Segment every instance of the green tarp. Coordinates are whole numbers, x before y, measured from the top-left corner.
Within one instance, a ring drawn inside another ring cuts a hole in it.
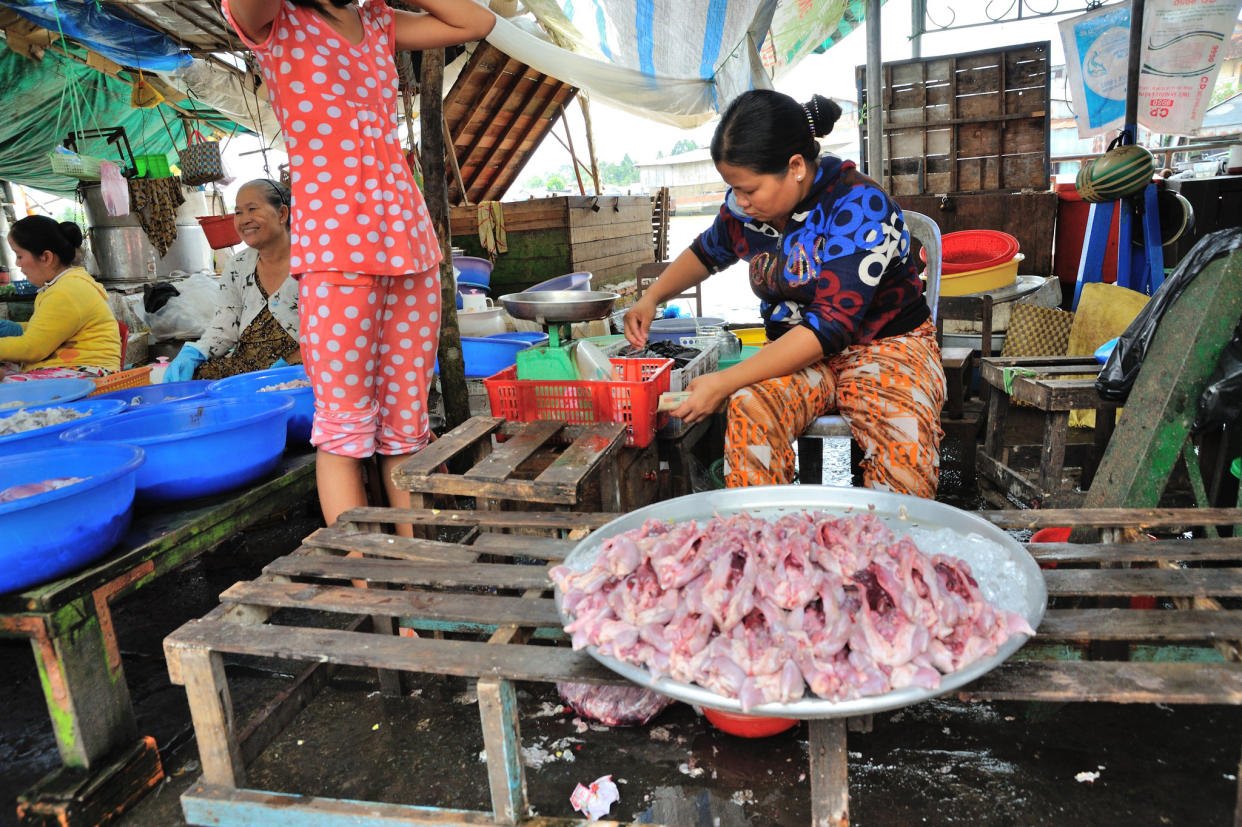
[[[71,131],[124,127],[134,154],[165,154],[175,164],[174,142],[170,130],[180,147],[185,145],[184,133],[177,111],[163,104],[156,109],[136,109],[129,106],[132,86],[49,50],[40,62],[29,59],[0,46],[0,137],[0,178],[64,197],[73,197],[78,180],[52,172],[47,154],[60,145]],[[117,150],[100,138],[78,141],[78,152],[118,162],[122,160]],[[214,122],[225,130],[233,130],[232,122]],[[187,101],[182,108],[194,108]]]

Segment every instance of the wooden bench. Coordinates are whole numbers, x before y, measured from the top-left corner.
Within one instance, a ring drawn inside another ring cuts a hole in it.
[[[296,552],[273,562],[257,580],[237,584],[222,595],[222,605],[200,620],[187,623],[164,641],[171,678],[187,690],[203,769],[202,779],[181,798],[190,824],[242,825],[267,819],[284,824],[321,824],[327,818],[370,824],[568,824],[577,820],[529,818],[514,682],[626,683],[585,654],[530,642],[563,636],[544,565],[512,565],[508,559],[518,554],[553,564],[573,549],[573,539],[495,533],[536,528],[555,533],[593,528],[615,516],[607,514],[359,509],[348,514],[349,526],[318,531]],[[1242,539],[1120,543],[1112,534],[1109,541],[1085,544],[1029,544],[1038,560],[1101,566],[1045,572],[1052,606],[1041,625],[1038,638],[1003,665],[958,692],[959,698],[1207,704],[1242,704],[1242,670],[1234,641],[1242,640],[1242,612],[1220,610],[1211,596],[1242,595]],[[247,789],[247,767],[308,700],[333,664],[475,678],[492,807],[490,811],[445,810],[430,802],[415,804],[376,803]],[[1029,529],[1059,525],[1179,532],[1192,525],[1242,523],[1242,510],[1098,510],[978,512],[998,526]],[[846,720],[809,721],[809,770],[812,822],[817,825],[849,823]],[[286,657],[310,664],[287,691],[248,722],[235,719],[223,663],[224,656]],[[1230,644],[1217,662],[1058,661],[1043,659],[1066,647],[1041,646],[1056,641],[1090,652],[1096,643]],[[1058,598],[1113,598],[1134,595],[1173,597],[1179,608],[1146,610],[1059,607]],[[364,533],[358,526],[390,522],[465,530],[463,542],[451,543]],[[365,630],[371,615],[431,632],[475,632],[487,639],[381,636]],[[266,622],[280,609],[302,610],[282,615],[284,626]],[[366,559],[341,557],[352,550],[373,556]],[[368,580],[372,588],[351,587],[350,580]],[[1212,563],[1200,570],[1175,563]]]
[[[139,737],[110,610],[110,602],[154,582],[162,575],[201,555],[245,527],[295,506],[315,491],[314,453],[286,454],[279,467],[264,479],[241,490],[198,501],[183,509],[163,507],[136,515],[130,530],[116,550],[97,564],[61,579],[23,592],[0,595],[0,637],[30,639],[63,766],[19,797],[19,814],[27,822],[90,826],[125,809],[162,778],[162,771],[154,739]]]

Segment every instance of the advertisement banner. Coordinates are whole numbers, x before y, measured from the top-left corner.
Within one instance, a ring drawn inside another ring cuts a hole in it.
[[[1146,0],[1137,120],[1144,127],[1161,134],[1194,134],[1201,125],[1242,0]],[[1080,137],[1090,137],[1123,127],[1129,56],[1130,5],[1125,3],[1097,9],[1059,24],[1065,50],[1069,86]]]

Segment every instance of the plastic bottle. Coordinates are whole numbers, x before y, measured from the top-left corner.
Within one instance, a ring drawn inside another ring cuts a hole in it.
[[[165,356],[157,357],[156,363],[152,368],[150,375],[150,380],[151,384],[159,384],[163,382],[164,374],[169,364],[169,358]]]

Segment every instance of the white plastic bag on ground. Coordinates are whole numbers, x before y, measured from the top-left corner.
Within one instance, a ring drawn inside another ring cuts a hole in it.
[[[598,820],[608,813],[612,804],[619,800],[619,790],[609,774],[597,779],[588,786],[578,784],[571,796],[570,802],[574,808],[585,815],[591,820]]]
[[[220,286],[212,276],[199,272],[174,283],[179,295],[171,297],[158,311],[144,314],[151,335],[158,341],[179,340],[195,340],[201,337],[214,316],[220,294]]]

